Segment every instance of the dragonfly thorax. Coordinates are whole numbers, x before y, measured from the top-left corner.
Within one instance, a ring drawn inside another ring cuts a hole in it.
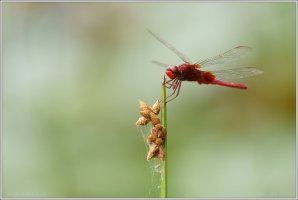
[[[190,81],[197,81],[197,79],[201,76],[199,71],[195,68],[195,65],[186,63],[178,66],[169,66],[166,68],[166,72],[167,76],[171,79],[177,79],[181,81],[187,80]]]

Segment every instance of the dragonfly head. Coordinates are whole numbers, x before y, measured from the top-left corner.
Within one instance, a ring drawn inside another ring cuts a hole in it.
[[[177,71],[176,66],[168,66],[166,69],[166,75],[171,79],[173,79],[177,77],[176,73]]]

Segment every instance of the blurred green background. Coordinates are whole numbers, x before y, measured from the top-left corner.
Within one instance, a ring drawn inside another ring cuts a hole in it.
[[[161,85],[164,69],[151,63],[152,59],[175,65],[181,64],[179,58],[167,49],[147,32],[146,27],[158,33],[194,61],[213,56],[239,45],[253,46],[253,53],[230,66],[247,66],[258,67],[266,72],[262,75],[237,81],[250,86],[246,91],[217,86],[183,83],[179,97],[168,105],[168,187],[169,197],[295,197],[295,191],[295,55],[295,3],[3,3],[3,197],[152,197],[152,173],[146,160],[146,153],[141,130],[134,125],[139,116],[138,98],[152,105],[161,95]]]

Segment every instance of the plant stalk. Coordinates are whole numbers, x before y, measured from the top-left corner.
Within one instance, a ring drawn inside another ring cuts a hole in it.
[[[161,174],[161,179],[160,194],[160,198],[167,198],[167,156],[168,158],[167,149],[167,133],[164,145],[164,151],[165,155],[163,163],[163,168]],[[166,99],[166,95],[165,78],[162,84],[162,99],[161,118],[161,123],[164,128],[167,128],[167,118]]]

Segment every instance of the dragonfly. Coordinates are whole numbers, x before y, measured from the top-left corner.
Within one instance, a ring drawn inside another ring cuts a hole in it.
[[[165,67],[166,72],[165,73],[170,80],[165,81],[166,87],[173,90],[171,94],[167,98],[167,103],[178,97],[181,87],[182,81],[191,81],[196,82],[199,84],[210,84],[224,86],[234,88],[243,89],[247,89],[246,84],[224,81],[231,79],[239,79],[257,75],[262,74],[264,71],[257,68],[251,67],[241,67],[230,69],[225,69],[210,71],[206,71],[202,68],[210,66],[221,64],[225,64],[233,61],[239,58],[248,53],[253,49],[247,46],[238,46],[218,55],[205,59],[199,61],[194,63],[190,61],[190,59],[161,37],[157,34],[148,29],[148,32],[166,47],[178,56],[184,63],[180,65],[170,65],[157,61],[153,60],[152,62],[158,65]]]

